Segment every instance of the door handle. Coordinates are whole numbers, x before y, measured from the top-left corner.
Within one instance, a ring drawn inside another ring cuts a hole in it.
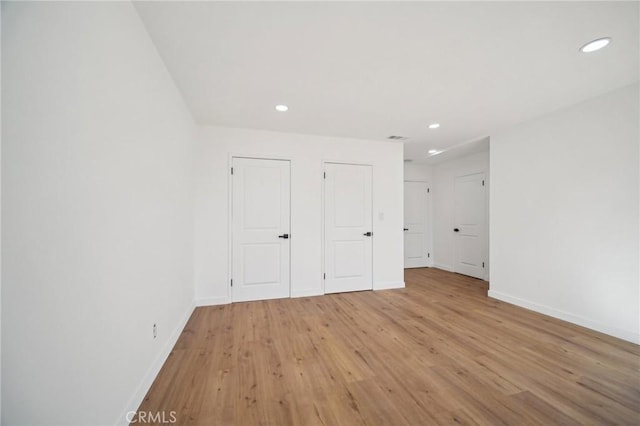
[[[406,228],[403,228],[404,231],[408,231],[410,229]]]
[[[289,239],[289,234],[282,234],[284,235],[279,235],[278,238],[287,239]]]
[[[459,232],[459,228],[454,228],[453,231],[455,232]]]
[[[371,232],[367,232],[362,235],[367,236],[369,237],[373,235],[373,233]]]

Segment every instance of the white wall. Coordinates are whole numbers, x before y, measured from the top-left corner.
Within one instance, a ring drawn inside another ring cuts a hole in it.
[[[420,164],[404,163],[404,180],[409,181],[428,182],[432,183],[433,179],[433,169],[430,165]]]
[[[3,424],[113,425],[127,409],[135,409],[173,339],[172,332],[180,330],[193,302],[193,123],[132,5],[128,2],[2,3],[3,102],[2,155],[2,285],[2,372]],[[158,323],[158,339],[152,338],[152,323]]]
[[[492,137],[491,144],[491,241],[492,273],[490,287],[491,296],[638,343],[640,339],[638,219],[639,215],[639,129],[638,85],[633,85],[523,124]]]
[[[403,146],[397,143],[334,138],[217,127],[201,127],[198,134],[197,153],[195,268],[196,296],[200,304],[228,303],[229,299],[228,209],[230,156],[234,154],[257,157],[290,159],[292,180],[291,253],[291,295],[292,297],[323,294],[321,217],[322,209],[322,160],[365,163],[373,165],[373,263],[374,289],[404,286],[403,273],[402,207],[403,203]],[[384,219],[379,219],[382,212]]]
[[[489,175],[489,152],[481,152],[437,164],[433,171],[433,200],[434,220],[433,224],[434,266],[446,270],[453,271],[455,261],[454,244],[454,235],[452,231],[454,227],[454,185],[456,177],[483,172],[485,176],[485,193],[487,198],[486,203],[487,233],[490,232],[488,221],[489,193],[490,182]],[[485,246],[485,280],[489,280],[489,240],[487,239]]]

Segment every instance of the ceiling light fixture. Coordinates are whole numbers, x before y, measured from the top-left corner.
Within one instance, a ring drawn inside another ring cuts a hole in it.
[[[590,53],[601,49],[608,45],[611,41],[611,37],[604,37],[591,41],[580,48],[580,51],[584,53]]]
[[[430,149],[428,152],[428,153],[433,155],[434,154],[438,153],[438,150],[434,149]]]
[[[287,105],[281,104],[275,106],[275,109],[280,112],[285,112],[289,109]]]
[[[429,124],[428,128],[431,129],[436,129],[440,127],[440,124],[438,123],[431,123],[433,124]]]

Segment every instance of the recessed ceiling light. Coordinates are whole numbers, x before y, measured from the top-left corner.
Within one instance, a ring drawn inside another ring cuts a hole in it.
[[[285,112],[289,109],[287,105],[280,104],[275,106],[275,109],[280,112]]]
[[[603,37],[605,38],[601,38],[591,41],[580,48],[580,51],[584,53],[588,53],[596,51],[603,48],[608,45],[611,41],[611,37]]]
[[[428,153],[433,155],[434,154],[438,153],[438,150],[434,149],[430,149],[428,152]]]
[[[440,127],[440,124],[438,123],[433,123],[428,126],[429,129],[435,129]]]

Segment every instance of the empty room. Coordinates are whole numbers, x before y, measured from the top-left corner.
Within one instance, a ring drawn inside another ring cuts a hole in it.
[[[245,425],[640,424],[640,2],[483,2],[7,1],[1,1],[1,334],[0,421],[2,425]]]

